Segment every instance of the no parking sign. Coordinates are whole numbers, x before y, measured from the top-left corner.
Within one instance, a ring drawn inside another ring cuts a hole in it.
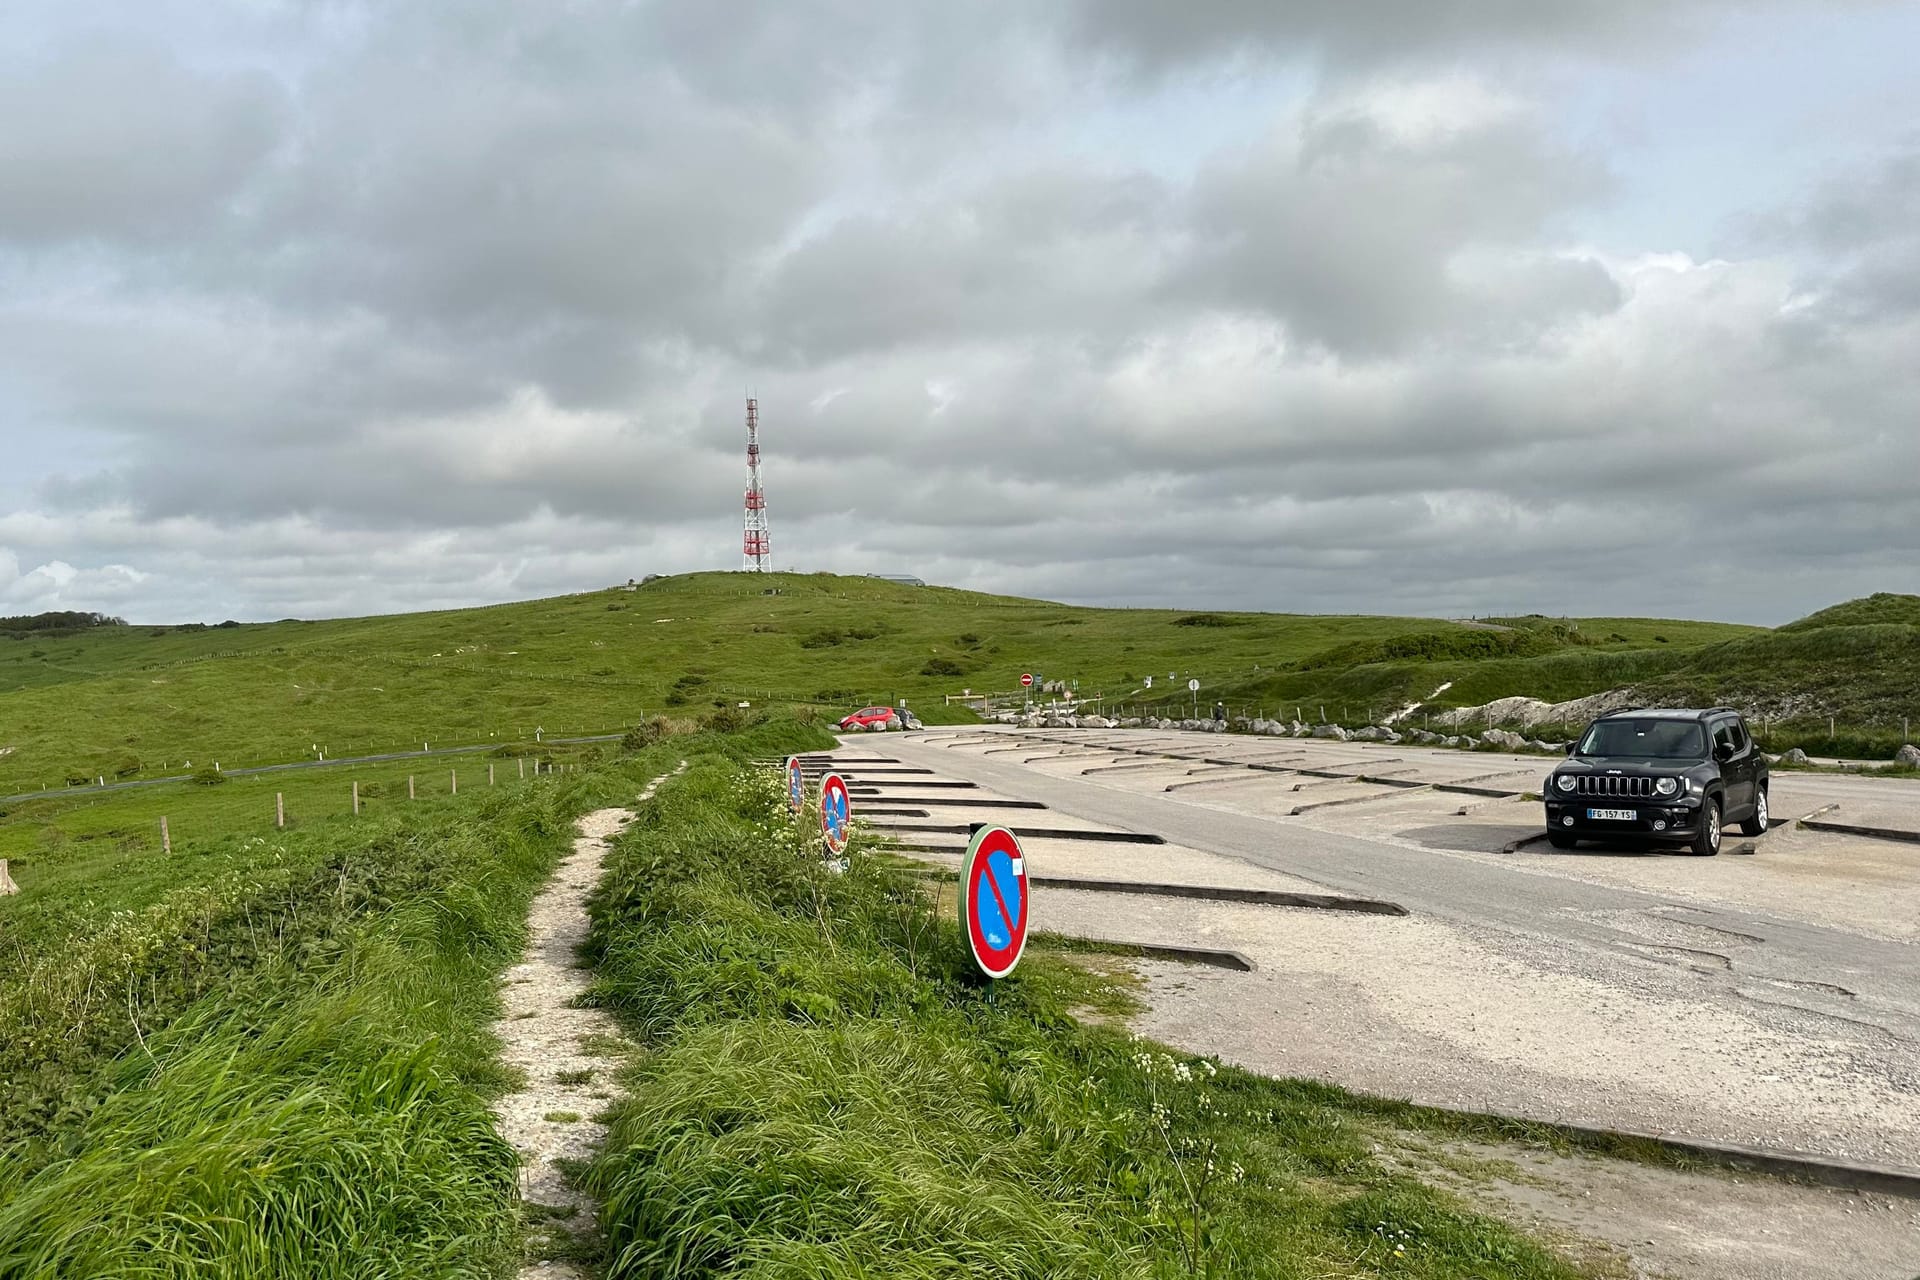
[[[961,868],[961,909],[969,949],[982,971],[990,978],[1003,978],[1013,971],[1024,948],[1028,927],[1028,878],[1021,849],[1014,834],[1002,827],[985,827],[974,834]]]
[[[836,856],[843,852],[848,842],[851,825],[851,807],[850,798],[845,782],[837,773],[828,773],[822,781],[820,808],[822,830],[827,852]]]
[[[801,762],[797,756],[789,756],[786,761],[788,801],[790,812],[797,815],[803,810],[805,798],[805,782]]]

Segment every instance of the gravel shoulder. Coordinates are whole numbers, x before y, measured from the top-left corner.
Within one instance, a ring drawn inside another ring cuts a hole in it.
[[[1704,1171],[1654,1167],[1580,1153],[1465,1141],[1432,1142],[1417,1134],[1402,1134],[1401,1155],[1409,1170],[1431,1183],[1450,1189],[1482,1211],[1552,1240],[1565,1252],[1598,1272],[1641,1280],[1913,1280],[1920,1275],[1920,1203],[1883,1196]]]

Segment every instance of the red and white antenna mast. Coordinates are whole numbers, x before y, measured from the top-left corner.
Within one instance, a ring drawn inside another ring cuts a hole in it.
[[[743,567],[746,571],[771,572],[770,543],[767,519],[765,494],[761,483],[757,400],[751,397],[746,400],[748,479],[745,500]]]

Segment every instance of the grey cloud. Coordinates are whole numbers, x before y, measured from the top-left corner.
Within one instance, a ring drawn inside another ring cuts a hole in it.
[[[1079,0],[1074,11],[1073,33],[1149,69],[1160,70],[1188,61],[1248,51],[1319,52],[1347,61],[1453,56],[1465,50],[1552,48],[1645,57],[1663,52],[1675,40],[1699,33],[1706,19],[1752,7],[1722,0],[1412,0],[1359,3],[1331,0],[1272,3],[1267,0],[1194,0],[1174,6],[1152,0]],[[1784,8],[1813,8],[1815,0],[1768,0]]]
[[[46,55],[0,65],[0,176],[0,239],[37,245],[95,237],[153,240],[223,218],[249,178],[267,158],[285,126],[285,98],[277,82],[261,72],[197,72],[164,49],[92,31]]]
[[[1388,352],[1481,312],[1487,297],[1525,304],[1507,309],[1501,323],[1551,323],[1569,312],[1613,304],[1616,295],[1590,271],[1527,260],[1511,267],[1487,256],[1477,286],[1462,289],[1449,272],[1456,255],[1472,249],[1528,243],[1555,216],[1604,191],[1605,172],[1592,162],[1554,149],[1525,120],[1501,119],[1418,140],[1397,139],[1382,121],[1357,109],[1305,120],[1298,134],[1278,134],[1252,155],[1216,162],[1202,175],[1196,191],[1194,250],[1184,286],[1207,299],[1272,311],[1306,339],[1360,354]]]
[[[767,283],[764,315],[769,352],[804,361],[831,359],[905,343],[968,339],[976,334],[1069,333],[1086,336],[1108,318],[1137,324],[1135,303],[1157,290],[1170,256],[1169,238],[1175,231],[1174,193],[1147,176],[1068,169],[1007,175],[968,192],[940,191],[883,214],[853,214],[798,245],[775,265]]]

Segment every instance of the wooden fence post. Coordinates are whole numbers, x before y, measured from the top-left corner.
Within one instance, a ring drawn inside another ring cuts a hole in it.
[[[12,880],[8,871],[8,859],[0,859],[0,896],[16,894],[20,891],[17,886]]]
[[[284,829],[285,825],[284,798],[282,793],[276,793],[276,829]]]
[[[160,827],[163,845],[163,853],[170,854],[171,850],[170,832],[167,818],[163,815],[160,819]]]
[[[524,757],[517,760],[519,779],[524,780],[526,773],[525,766],[526,762]]]
[[[409,789],[409,799],[412,800],[416,798],[415,781],[414,775],[409,775],[408,783]]]
[[[450,770],[450,794],[457,794],[457,770]]]
[[[488,773],[489,787],[495,786],[495,767],[493,763],[489,761],[488,768]]]
[[[354,815],[360,814],[360,798],[357,780],[351,783],[352,797],[352,811]]]

